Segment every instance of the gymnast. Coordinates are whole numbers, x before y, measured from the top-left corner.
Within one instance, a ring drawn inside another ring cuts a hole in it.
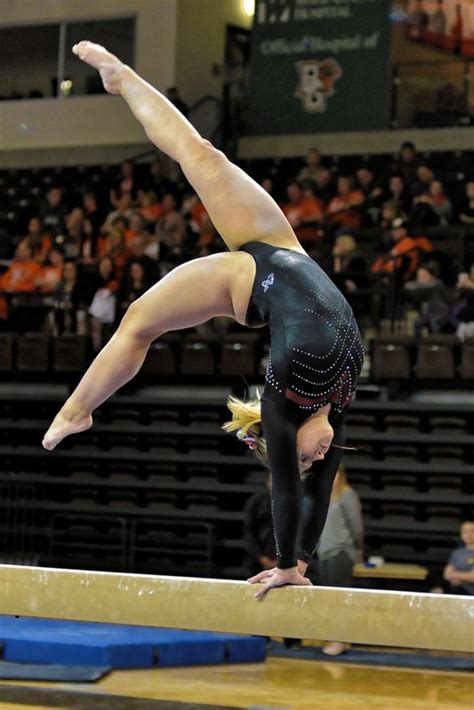
[[[183,173],[198,194],[229,251],[195,259],[176,267],[129,307],[115,334],[99,353],[44,435],[43,446],[52,451],[64,437],[86,430],[92,425],[92,412],[113,393],[137,374],[152,341],[166,332],[195,326],[217,316],[227,316],[248,327],[270,326],[271,351],[262,398],[246,403],[231,397],[228,404],[233,416],[223,428],[237,433],[269,467],[272,475],[272,511],[277,560],[276,567],[257,574],[248,581],[262,584],[255,596],[260,599],[272,586],[312,584],[304,575],[325,523],[333,481],[340,462],[345,441],[344,414],[354,395],[363,360],[363,345],[351,308],[337,288],[299,243],[285,217],[268,193],[208,142],[168,100],[104,47],[83,40],[73,47],[74,54],[99,71],[106,91],[122,96],[154,145],[180,164]]]

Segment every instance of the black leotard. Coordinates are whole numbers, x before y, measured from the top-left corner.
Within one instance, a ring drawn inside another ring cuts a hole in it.
[[[294,566],[297,558],[309,561],[313,555],[326,519],[333,480],[342,457],[342,450],[331,447],[324,460],[315,463],[301,485],[296,440],[297,429],[311,413],[330,403],[329,420],[334,429],[333,443],[341,446],[345,444],[344,411],[355,395],[355,387],[363,364],[363,344],[352,310],[342,294],[315,261],[305,254],[259,242],[248,242],[239,249],[252,255],[256,263],[256,273],[247,314],[247,326],[260,327],[268,322],[270,333],[270,353],[262,402],[262,429],[266,439],[269,464],[272,475],[272,509],[278,566],[284,568]]]

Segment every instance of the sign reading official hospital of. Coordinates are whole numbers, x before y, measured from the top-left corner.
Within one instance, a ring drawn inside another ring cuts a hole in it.
[[[252,134],[278,134],[385,129],[389,126],[390,83],[390,36],[389,15],[391,3],[387,0],[257,0],[252,39],[252,54],[249,79],[249,107],[246,133]]]

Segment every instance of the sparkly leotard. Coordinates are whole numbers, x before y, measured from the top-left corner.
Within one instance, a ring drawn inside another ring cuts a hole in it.
[[[262,429],[267,442],[268,459],[272,475],[272,506],[278,567],[293,567],[297,559],[311,559],[325,523],[333,479],[341,459],[341,450],[331,448],[323,461],[313,464],[312,473],[306,476],[301,490],[296,442],[296,434],[300,425],[314,412],[327,404],[331,404],[329,420],[335,431],[333,443],[343,445],[345,441],[344,424],[344,410],[353,399],[363,360],[363,343],[351,308],[339,290],[314,260],[302,253],[260,242],[248,242],[240,248],[255,259],[256,273],[247,315],[247,326],[256,328],[268,323],[270,334],[270,353],[262,402]]]

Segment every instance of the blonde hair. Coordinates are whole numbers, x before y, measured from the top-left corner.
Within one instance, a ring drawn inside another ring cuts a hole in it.
[[[336,244],[341,244],[347,251],[353,252],[357,250],[357,244],[353,236],[349,235],[341,234],[336,239]]]
[[[337,474],[338,474],[333,487],[331,495],[331,501],[335,501],[339,499],[346,490],[350,489],[344,465],[340,464],[338,468]]]
[[[261,408],[260,397],[246,401],[241,400],[232,395],[228,397],[227,406],[232,414],[232,419],[226,422],[222,425],[222,429],[229,433],[237,431],[243,435],[241,436],[249,435],[255,438],[255,444],[254,452],[257,459],[266,466],[268,466],[266,439],[262,436],[261,415]]]

